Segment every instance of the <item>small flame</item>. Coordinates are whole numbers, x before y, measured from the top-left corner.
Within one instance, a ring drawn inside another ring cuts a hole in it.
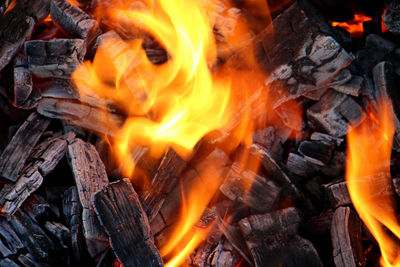
[[[17,2],[15,1],[17,0],[12,0],[12,1],[4,12],[3,16],[6,14],[15,7]]]
[[[334,27],[338,26],[346,30],[354,37],[362,37],[363,35],[363,23],[367,21],[372,21],[372,18],[364,15],[362,14],[355,14],[353,19],[347,22],[331,22],[331,25]]]
[[[386,99],[378,102],[378,110],[380,110],[376,116],[372,115],[357,128],[349,132],[348,137],[348,155],[346,175],[347,183],[350,195],[354,205],[358,213],[380,245],[382,255],[381,262],[381,266],[400,266],[400,247],[398,243],[395,239],[400,237],[400,229],[396,214],[395,202],[393,198],[394,194],[390,172],[390,161],[392,146],[392,139],[394,134],[393,111],[390,101]],[[389,231],[385,230],[386,227]]]

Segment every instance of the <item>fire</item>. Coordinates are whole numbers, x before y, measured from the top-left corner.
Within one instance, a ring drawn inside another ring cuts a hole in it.
[[[347,183],[350,195],[354,205],[358,213],[380,245],[382,255],[381,262],[381,266],[400,266],[400,247],[396,239],[400,237],[400,230],[394,199],[390,170],[390,161],[392,146],[392,139],[394,134],[393,111],[389,100],[385,99],[380,102],[378,107],[380,111],[376,116],[371,114],[370,119],[365,121],[361,126],[349,132],[348,137],[348,155],[346,175]]]
[[[363,35],[363,23],[367,21],[372,21],[372,18],[364,15],[362,14],[355,14],[353,20],[346,22],[331,22],[331,25],[334,27],[338,26],[346,30],[354,37],[362,37]]]
[[[17,2],[16,0],[12,0],[12,1],[4,12],[3,16],[4,15],[6,14],[16,6]]]
[[[227,1],[167,0],[148,1],[118,2],[99,7],[95,14],[129,27],[140,33],[129,40],[114,38],[101,43],[92,62],[87,60],[73,73],[72,78],[83,100],[96,101],[98,105],[112,109],[117,106],[118,111],[126,116],[125,122],[121,125],[110,116],[103,121],[116,135],[109,139],[117,158],[123,168],[124,175],[132,177],[135,172],[135,163],[131,155],[132,149],[137,146],[146,146],[150,148],[152,156],[157,157],[170,146],[183,157],[188,157],[200,139],[214,130],[220,130],[224,136],[229,136],[229,141],[224,142],[224,151],[228,154],[238,147],[241,142],[250,146],[255,122],[251,115],[252,104],[265,111],[268,107],[266,99],[267,90],[264,86],[265,75],[260,72],[252,55],[247,26],[236,10],[222,5],[227,5]],[[181,217],[175,225],[168,243],[159,250],[166,261],[166,266],[179,266],[207,235],[208,230],[198,229],[194,226],[207,206],[218,190],[222,172],[210,164],[187,189],[182,190],[183,203]],[[149,33],[168,53],[169,59],[166,63],[156,65],[151,63],[142,47],[143,41],[137,37],[147,35],[143,33]],[[246,54],[237,52],[231,61],[227,56],[243,44],[243,40],[247,40]],[[218,47],[213,30],[216,24],[224,37],[219,39]],[[217,59],[222,54],[225,64],[218,63]],[[239,55],[241,64],[238,68],[236,60]],[[224,15],[229,16],[229,20],[223,21]],[[255,100],[254,96],[255,91],[259,92]]]

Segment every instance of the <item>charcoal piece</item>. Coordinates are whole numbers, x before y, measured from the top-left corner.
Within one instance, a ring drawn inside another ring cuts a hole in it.
[[[52,266],[44,262],[41,262],[36,259],[29,253],[25,254],[22,254],[18,256],[18,261],[26,267],[49,267]]]
[[[110,30],[98,36],[96,40],[93,45],[88,50],[88,54],[92,56],[94,56],[95,55],[98,48],[101,44],[103,45],[108,41],[122,40],[118,33],[113,30]]]
[[[337,108],[337,111],[348,121],[351,127],[355,128],[360,125],[362,121],[366,118],[366,114],[362,111],[362,109],[358,103],[351,97],[347,97]]]
[[[1,259],[0,262],[0,267],[20,267],[20,265],[19,265],[10,259],[8,258],[3,258],[5,259]]]
[[[60,212],[59,212],[57,207],[53,205],[52,205],[39,195],[34,194],[28,198],[22,206],[22,209],[37,223],[42,221],[45,219],[53,218],[57,218],[60,216]]]
[[[10,184],[5,186],[0,192],[0,198],[3,209],[0,211],[3,216],[9,216],[15,213],[18,209],[29,196],[40,187],[43,181],[43,177],[37,170],[37,166],[34,165],[32,168],[28,168],[20,177],[15,184]]]
[[[384,24],[390,32],[396,33],[400,33],[400,24],[398,18],[400,15],[400,5],[398,1],[397,0],[393,0],[391,1],[386,1],[386,10],[383,16],[383,22]]]
[[[24,0],[23,3],[24,12],[28,15],[34,18],[36,22],[43,20],[49,15],[50,11],[50,4],[51,0]]]
[[[312,99],[318,99],[339,73],[353,61],[354,57],[347,53],[333,37],[332,29],[328,26],[322,15],[307,1],[300,2],[296,1],[293,4],[277,17],[272,22],[267,28],[258,35],[256,42],[256,49],[257,57],[265,68],[268,73],[272,73],[272,79],[266,82],[273,87],[270,91],[272,104],[274,108],[289,100],[294,99],[303,95]]]
[[[0,174],[2,177],[14,182],[17,180],[19,173],[23,167],[28,156],[34,146],[39,139],[41,135],[47,127],[50,121],[47,119],[36,113],[32,113],[24,123],[18,130],[2,153],[0,157]]]
[[[108,248],[103,254],[97,264],[96,267],[111,267],[115,266],[116,258],[116,257],[112,249],[110,248]]]
[[[57,25],[68,35],[75,38],[79,38],[84,40],[88,43],[90,42],[90,38],[94,38],[91,35],[97,30],[96,21],[94,20],[87,14],[76,5],[71,5],[69,1],[63,0],[51,0],[50,13],[53,21]]]
[[[369,34],[366,38],[364,48],[360,50],[357,58],[357,62],[360,69],[366,73],[370,73],[375,66],[377,64],[383,60],[388,56],[395,50],[397,46],[393,43],[386,39],[378,35],[374,34]]]
[[[281,189],[273,180],[269,180],[250,171],[243,171],[242,173],[238,173],[231,169],[228,173],[223,184],[220,187],[220,191],[231,200],[241,202],[259,212],[264,213],[270,211],[278,199],[281,191]]]
[[[344,206],[345,205],[351,205],[352,203],[348,190],[346,182],[341,182],[339,183],[333,184],[326,186],[326,189],[327,195],[332,207]]]
[[[336,146],[340,146],[343,142],[344,141],[343,138],[339,138],[328,135],[323,133],[317,132],[313,132],[310,137],[310,140],[315,141],[321,141],[328,142],[336,144]]]
[[[26,40],[30,37],[33,31],[34,25],[34,19],[23,12],[19,6],[12,9],[3,16],[0,21],[0,71],[11,61],[18,52],[23,45]]]
[[[321,100],[309,108],[307,110],[308,123],[311,128],[322,131],[326,133],[335,137],[340,137],[344,136],[347,132],[347,122],[343,116],[339,113],[337,109],[349,96],[330,90],[321,98]]]
[[[79,198],[77,188],[75,187],[71,187],[64,192],[63,202],[63,212],[65,221],[70,231],[71,238],[70,242],[72,250],[72,255],[75,262],[80,262],[83,254],[84,243],[84,239],[82,229],[82,207]]]
[[[282,251],[293,236],[297,234],[301,218],[299,212],[294,208],[288,208],[286,209],[260,215],[252,215],[239,221],[239,225],[246,242],[246,244],[252,256],[255,267],[262,266],[277,266],[282,260]]]
[[[393,186],[395,190],[396,194],[400,196],[400,178],[395,178],[391,181],[393,182]]]
[[[239,226],[234,226],[227,223],[223,221],[221,225],[222,230],[225,237],[246,261],[248,264],[252,264],[251,257],[250,253],[247,247],[241,231]]]
[[[21,241],[20,239],[13,229],[9,223],[5,218],[1,218],[0,221],[0,226],[1,246],[0,253],[4,256],[2,257],[7,257],[11,255],[14,255],[24,248],[24,246]],[[5,254],[9,254],[10,255],[5,255]]]
[[[18,179],[15,184],[10,184],[8,185],[0,191],[0,202],[3,208],[0,212],[3,216],[8,216],[14,213],[32,193],[36,191],[41,185],[43,181],[43,176],[47,175],[55,168],[57,164],[65,154],[67,149],[67,140],[72,139],[74,135],[73,133],[68,133],[60,137],[48,138],[35,147],[32,151],[29,159],[30,163],[25,166],[21,175]]]
[[[331,158],[334,147],[334,144],[325,142],[323,141],[302,141],[298,147],[298,151],[308,162],[321,166],[328,164]]]
[[[394,114],[394,119],[395,133],[393,139],[393,147],[396,151],[400,151],[400,109],[396,91],[397,91],[396,87],[393,80],[393,68],[391,63],[383,61],[376,65],[373,69],[373,76],[375,88],[375,98],[378,100],[385,98],[390,100],[391,108],[393,108]],[[374,107],[379,113],[379,107]]]
[[[62,248],[67,249],[69,246],[71,236],[70,235],[70,230],[65,226],[60,223],[56,222],[51,222],[47,221],[44,225],[44,227],[49,231],[47,232],[51,233],[58,242]]]
[[[91,203],[92,195],[97,191],[105,188],[108,183],[108,177],[104,165],[99,156],[94,146],[77,138],[72,141],[68,146],[68,150],[67,154],[72,170],[77,187],[79,198],[83,208],[82,215],[83,231],[90,256],[94,256],[103,251],[108,245],[108,239],[105,234],[103,229],[100,224]]]
[[[350,266],[365,266],[365,259],[362,246],[361,221],[356,213],[357,212],[352,211],[350,207],[339,207],[335,212],[333,216],[332,223],[331,231],[333,250],[334,248],[333,254],[335,265],[339,267]]]
[[[296,131],[301,131],[302,127],[302,109],[301,104],[294,100],[289,100],[273,110],[278,114],[282,121],[287,127]]]
[[[310,234],[314,236],[325,236],[330,233],[331,226],[332,222],[333,214],[334,213],[331,209],[327,209],[319,214],[319,215],[314,216],[307,220],[302,226],[302,228]]]
[[[122,125],[124,118],[120,115],[113,113],[110,109],[109,111],[97,108],[75,101],[63,99],[45,98],[39,101],[37,111],[44,116],[51,118],[64,120],[72,125],[73,125],[101,134],[108,134],[116,137],[118,130],[118,126]]]
[[[287,247],[285,249],[287,254],[285,256],[282,265],[287,267],[291,266],[316,267],[323,267],[323,264],[317,252],[312,243],[308,240],[303,238],[296,234],[288,243]]]
[[[31,74],[27,66],[27,62],[23,62],[26,64],[22,64],[20,65],[15,64],[13,76],[14,80],[14,96],[13,103],[18,106],[24,106],[24,105],[28,99],[32,92],[32,85],[33,87]],[[26,61],[26,59],[23,59],[23,56],[17,56],[16,60],[14,61]]]
[[[348,94],[346,95],[351,95],[356,97],[360,95],[361,91],[362,83],[364,82],[364,78],[360,76],[353,75],[350,81],[347,82],[343,84],[336,85],[332,85],[331,88],[341,93]]]
[[[151,181],[151,187],[150,191],[145,192],[141,197],[144,209],[145,209],[150,221],[155,217],[163,204],[168,193],[170,192],[177,182],[179,177],[183,171],[186,166],[186,161],[181,158],[171,147],[165,153],[155,174]]]
[[[289,153],[286,165],[287,170],[295,174],[303,177],[307,177],[311,175],[315,172],[317,168],[308,162],[300,155],[293,153]]]
[[[277,163],[273,158],[268,151],[264,149],[259,145],[253,144],[250,150],[250,154],[257,157],[257,158],[261,159],[261,164],[267,172],[269,176],[268,177],[272,178],[276,182],[278,186],[283,187],[297,200],[303,202],[301,203],[307,206],[311,206],[309,200],[305,199],[302,193]]]
[[[116,255],[123,266],[163,266],[162,259],[153,243],[152,235],[150,229],[149,222],[145,212],[142,207],[138,196],[128,178],[117,182],[111,183],[104,189],[99,191],[93,195],[93,204],[95,207],[97,215],[102,224],[105,228],[110,239],[111,245]],[[126,216],[128,214],[131,216]]]
[[[51,239],[47,235],[24,211],[17,210],[14,215],[10,216],[10,221],[11,225],[24,245],[27,250],[38,260],[43,259],[49,258],[55,250],[55,246]]]
[[[68,78],[83,61],[86,51],[85,45],[83,39],[55,39],[48,41],[34,40],[25,42],[25,51],[27,58],[30,71],[38,77],[49,77]]]
[[[221,240],[218,245],[210,254],[210,255],[207,261],[211,263],[211,266],[232,267],[237,266],[241,263],[241,259],[240,255],[232,246],[227,240]]]

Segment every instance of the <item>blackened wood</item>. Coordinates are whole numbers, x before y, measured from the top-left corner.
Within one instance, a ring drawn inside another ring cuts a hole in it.
[[[26,59],[22,55],[18,55],[16,59],[13,76],[14,80],[14,96],[13,103],[18,106],[23,106],[28,99],[32,92],[32,79],[31,74],[28,68]]]
[[[218,245],[210,254],[208,261],[211,265],[213,267],[232,267],[240,265],[242,260],[239,253],[237,252],[227,240],[221,240],[218,244]]]
[[[82,206],[79,200],[78,192],[76,186],[71,187],[64,192],[63,202],[63,213],[65,221],[70,230],[71,237],[70,242],[72,250],[72,255],[75,262],[80,262],[83,254],[84,243],[84,239],[82,229]]]
[[[134,190],[132,185],[128,179],[125,179],[117,182],[111,183],[104,189],[93,195],[93,203],[98,217],[105,228],[110,238],[111,245],[116,255],[123,266],[163,266],[162,259],[153,243],[148,219],[145,212],[142,207],[138,196]]]
[[[227,223],[223,221],[221,225],[222,230],[224,235],[226,238],[231,244],[239,253],[249,264],[252,264],[251,256],[246,244],[239,226],[234,226]]]
[[[344,140],[341,138],[334,137],[330,135],[318,132],[313,132],[310,137],[310,140],[316,141],[320,141],[331,142],[336,144],[336,146],[340,146],[343,142]]]
[[[391,181],[393,182],[393,186],[397,195],[400,196],[400,178],[395,178]]]
[[[334,248],[333,254],[335,265],[338,267],[346,267],[350,266],[354,267],[359,266],[365,266],[365,259],[362,246],[361,226],[361,222],[357,214],[348,207],[339,207],[335,212],[333,216],[332,223],[331,231],[333,250]]]
[[[18,210],[10,218],[11,225],[18,236],[21,240],[27,250],[36,258],[40,260],[41,259],[49,258],[55,250],[55,246],[51,239],[47,235],[24,211]]]
[[[288,243],[287,247],[283,250],[286,252],[283,261],[282,266],[294,266],[315,267],[322,267],[324,266],[317,252],[312,243],[308,240],[303,238],[296,234]]]
[[[67,155],[72,169],[78,192],[79,198],[83,208],[82,216],[83,226],[83,231],[90,256],[94,256],[105,249],[108,245],[108,240],[99,222],[91,203],[92,196],[96,191],[101,190],[107,186],[108,182],[107,174],[104,166],[94,146],[79,139],[74,139],[69,145]]]
[[[14,182],[17,180],[19,173],[23,167],[28,156],[34,146],[39,139],[41,135],[47,127],[50,121],[47,119],[36,113],[32,113],[24,123],[18,130],[5,149],[0,157],[0,175],[5,178],[9,180]]]
[[[246,241],[246,244],[252,256],[255,267],[262,266],[276,266],[276,264],[281,262],[281,252],[291,238],[297,234],[298,228],[301,221],[301,218],[298,211],[294,208],[288,208],[283,210],[279,210],[274,212],[260,215],[252,215],[239,221],[240,228]]]
[[[19,265],[10,259],[8,258],[4,258],[6,259],[1,259],[0,262],[0,267],[20,267],[20,265]]]
[[[335,147],[333,143],[330,143],[322,141],[302,141],[299,146],[298,148],[298,152],[302,155],[303,155],[306,160],[313,164],[315,164],[321,166],[328,164],[331,159],[332,154],[334,147]]]
[[[0,71],[7,65],[18,52],[26,40],[31,36],[34,26],[34,19],[23,12],[19,6],[12,9],[3,16],[1,17],[0,22]]]
[[[90,131],[102,134],[117,135],[118,130],[117,126],[122,125],[124,118],[121,116],[111,112],[80,103],[76,101],[64,99],[44,98],[39,101],[37,111],[44,116],[57,119],[61,119],[71,124],[85,129]]]
[[[391,1],[386,1],[386,9],[385,13],[383,17],[383,21],[388,30],[394,33],[399,33],[400,31],[400,22],[399,22],[398,18],[400,14],[400,4],[398,0],[389,0]]]
[[[45,200],[44,198],[39,195],[35,194],[33,194],[26,200],[22,206],[22,208],[36,223],[41,222],[42,222],[46,219],[54,219],[58,218],[60,214],[59,213],[58,208],[54,205],[52,205]]]
[[[40,21],[44,19],[49,15],[50,11],[50,4],[51,0],[23,0],[23,8],[26,14],[34,18],[36,22]]]
[[[9,216],[15,213],[18,209],[29,196],[40,187],[43,181],[43,177],[36,168],[38,167],[34,165],[33,167],[26,170],[23,175],[19,178],[15,184],[10,184],[5,186],[0,192],[0,198],[2,207],[1,214],[4,216]]]
[[[329,90],[321,99],[320,101],[316,103],[307,110],[308,124],[313,129],[322,131],[335,137],[342,137],[347,133],[348,127],[348,122],[350,122],[351,126],[355,127],[359,125],[365,117],[365,115],[358,103],[354,101],[351,97],[332,90]]]
[[[52,234],[54,238],[58,241],[58,243],[62,248],[66,249],[68,248],[70,244],[70,240],[71,236],[70,235],[70,231],[67,227],[60,223],[56,222],[51,222],[47,221],[44,225],[48,232]]]
[[[356,97],[360,95],[361,91],[362,83],[364,82],[364,78],[361,76],[353,75],[351,79],[347,82],[343,84],[340,84],[331,86],[331,88],[332,88],[337,91],[345,94],[354,96]]]
[[[259,212],[264,213],[270,211],[278,199],[281,191],[281,188],[272,180],[261,176],[250,171],[244,171],[239,173],[231,169],[228,173],[223,184],[220,187],[220,191],[231,200],[241,202]]]
[[[1,248],[0,252],[3,256],[4,257],[8,257],[8,256],[17,254],[18,252],[24,248],[24,246],[21,241],[20,239],[13,229],[9,223],[5,218],[1,218],[0,221],[0,226],[1,244]],[[8,254],[10,255],[5,255]]]
[[[46,41],[36,40],[25,42],[25,53],[26,53],[30,71],[39,77],[51,77],[68,78],[82,62],[86,52],[86,48],[83,39],[53,39],[55,40]]]
[[[116,256],[111,248],[108,248],[103,254],[97,264],[96,267],[114,267],[115,265]]]
[[[150,191],[145,192],[141,197],[144,209],[145,209],[150,221],[155,217],[163,204],[168,193],[170,192],[177,182],[181,174],[186,166],[186,161],[179,156],[171,147],[166,152],[162,159],[158,168],[151,182],[151,187]]]
[[[90,42],[92,32],[96,30],[96,21],[94,20],[87,14],[76,5],[71,5],[69,1],[63,0],[52,0],[51,2],[50,13],[53,21],[68,35],[75,38],[80,38]]]
[[[373,76],[375,88],[375,96],[378,101],[385,98],[390,100],[390,104],[393,109],[394,113],[394,125],[396,130],[393,139],[393,147],[396,151],[400,151],[400,123],[399,119],[400,113],[400,109],[396,91],[396,87],[394,83],[393,76],[393,68],[391,63],[383,61],[376,65],[373,69]],[[381,107],[375,107],[376,111],[380,112]]]
[[[44,262],[39,261],[33,257],[30,253],[26,253],[28,254],[22,254],[18,256],[18,261],[26,267],[49,267],[52,266]]]
[[[293,153],[289,153],[287,160],[286,165],[287,170],[295,174],[303,177],[307,177],[311,175],[315,172],[317,168],[308,162],[300,155]]]
[[[272,23],[263,31],[259,35],[256,43],[257,55],[258,58],[269,73],[272,73],[271,78],[268,82],[271,86],[270,94],[274,109],[288,100],[294,99],[302,95],[312,99],[317,100],[326,89],[326,88],[342,70],[350,64],[354,58],[344,50],[338,42],[332,37],[334,34],[321,14],[306,1],[296,1],[280,15],[274,19]]]
[[[30,161],[24,168],[22,173],[15,184],[10,184],[8,185],[0,191],[0,202],[3,208],[0,212],[3,215],[8,216],[14,213],[32,193],[36,191],[41,185],[43,181],[43,176],[47,175],[55,168],[57,164],[65,154],[67,149],[67,141],[72,139],[75,135],[72,133],[68,133],[62,136],[53,138],[48,138],[35,147],[32,151],[29,160]]]
[[[348,191],[346,182],[339,182],[341,183],[332,184],[327,186],[326,189],[327,195],[332,207],[335,207],[352,204],[352,202]]]

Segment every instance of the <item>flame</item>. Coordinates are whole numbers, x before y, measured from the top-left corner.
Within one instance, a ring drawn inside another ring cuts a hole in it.
[[[363,23],[369,21],[373,21],[372,17],[367,16],[362,14],[355,14],[353,19],[347,22],[330,22],[330,24],[334,27],[338,26],[346,30],[350,33],[352,37],[362,37],[364,29],[363,28]],[[388,30],[386,26],[383,22],[383,16],[385,12],[385,10],[382,14],[381,22],[382,32],[386,32]]]
[[[362,14],[355,14],[353,19],[347,22],[331,22],[331,25],[334,27],[338,26],[346,30],[354,37],[362,37],[363,35],[363,23],[367,21],[372,21],[372,18],[364,15]]]
[[[4,12],[3,15],[4,16],[6,14],[15,7],[17,2],[16,0],[12,0],[12,1]]]
[[[131,177],[135,174],[135,163],[130,152],[137,146],[148,146],[153,157],[159,157],[167,147],[171,147],[184,158],[188,157],[199,140],[212,131],[219,130],[228,141],[223,142],[223,149],[229,156],[240,144],[251,145],[254,128],[263,122],[255,121],[253,108],[266,112],[270,107],[267,102],[268,91],[264,84],[266,77],[258,68],[256,60],[252,55],[251,38],[244,19],[225,1],[171,0],[139,1],[115,1],[115,5],[101,2],[96,12],[99,20],[103,17],[142,32],[148,33],[168,52],[169,60],[165,63],[156,65],[150,62],[143,47],[143,39],[124,40],[117,38],[108,39],[100,44],[92,61],[86,61],[71,75],[83,101],[97,101],[99,105],[115,111],[116,106],[119,113],[125,115],[126,119],[122,125],[110,116],[104,119],[104,123],[113,134],[113,138],[108,139],[125,175]],[[168,243],[160,249],[167,266],[180,266],[186,258],[204,239],[210,229],[196,229],[195,224],[218,190],[222,174],[211,162],[198,176],[195,183],[182,190],[182,201],[181,216],[175,225]],[[224,37],[215,40],[216,31]],[[245,51],[238,51],[243,44],[247,45]],[[217,59],[223,57],[224,64],[219,63]],[[243,153],[243,162],[247,161],[246,153]],[[256,168],[254,161],[251,167]],[[233,52],[235,56],[229,57]]]
[[[370,119],[366,120],[357,128],[349,132],[348,137],[348,154],[346,176],[349,192],[355,208],[379,244],[382,256],[381,261],[381,266],[400,266],[400,247],[395,237],[400,237],[400,229],[396,214],[397,214],[393,197],[394,193],[392,186],[390,171],[390,161],[392,146],[392,139],[394,134],[393,111],[389,100],[385,99],[378,103],[378,110],[380,110],[376,116],[371,114]],[[389,231],[385,230],[386,227]]]

